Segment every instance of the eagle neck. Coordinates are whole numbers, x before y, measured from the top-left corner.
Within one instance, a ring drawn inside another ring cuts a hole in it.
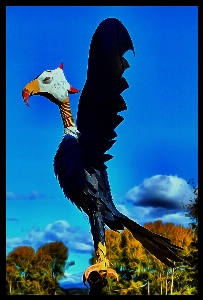
[[[61,104],[60,107],[60,112],[62,119],[64,127],[65,128],[71,127],[75,126],[74,120],[72,114],[70,106],[70,104],[69,100],[66,102]]]

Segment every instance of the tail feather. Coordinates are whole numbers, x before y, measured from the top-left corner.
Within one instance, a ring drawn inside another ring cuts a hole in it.
[[[170,239],[152,232],[144,227],[143,227],[132,220],[128,218],[119,218],[119,220],[123,225],[125,227],[131,232],[134,238],[140,242],[143,246],[145,248],[158,259],[163,263],[169,267],[173,268],[174,266],[174,262],[180,262],[183,260],[175,253],[179,250],[183,250],[183,248],[171,243]]]

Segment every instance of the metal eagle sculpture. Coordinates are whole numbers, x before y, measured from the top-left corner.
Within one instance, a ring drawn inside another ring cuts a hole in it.
[[[121,93],[130,86],[122,75],[129,66],[128,62],[123,56],[129,49],[135,54],[131,38],[127,30],[117,18],[108,18],[100,23],[92,37],[89,52],[87,76],[79,101],[76,125],[71,112],[69,94],[80,92],[68,83],[63,72],[63,63],[57,69],[45,71],[25,86],[22,93],[24,101],[28,105],[28,97],[35,95],[42,95],[57,105],[60,111],[64,128],[64,135],[54,158],[54,171],[65,196],[75,204],[79,210],[84,211],[89,218],[97,263],[85,269],[83,281],[88,281],[93,290],[100,278],[108,276],[114,276],[118,278],[117,274],[109,265],[109,261],[106,255],[105,236],[105,224],[113,231],[122,230],[126,227],[132,234],[146,249],[167,266],[174,267],[174,263],[182,260],[177,254],[178,250],[183,248],[171,243],[170,239],[153,233],[118,211],[113,201],[105,162],[113,157],[105,152],[110,149],[115,142],[116,133],[115,128],[123,121],[123,117],[117,113],[127,109],[126,104]]]

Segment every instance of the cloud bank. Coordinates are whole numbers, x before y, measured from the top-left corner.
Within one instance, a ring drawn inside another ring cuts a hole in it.
[[[145,179],[139,186],[135,186],[127,192],[125,198],[116,203],[117,208],[123,213],[141,225],[158,220],[162,220],[163,223],[167,222],[177,224],[181,224],[187,227],[190,219],[185,217],[185,212],[184,214],[182,203],[187,204],[190,198],[194,196],[191,188],[185,180],[176,176],[158,175]],[[46,226],[45,228],[41,229],[34,225],[28,230],[21,230],[26,234],[22,237],[8,238],[6,244],[9,251],[18,246],[31,246],[36,250],[41,245],[58,240],[63,241],[76,262],[80,254],[86,262],[85,255],[90,255],[93,250],[93,245],[92,236],[89,231],[84,231],[78,226],[70,226],[68,222],[64,220],[59,220]],[[82,273],[76,272],[75,275],[72,269],[66,271],[66,277],[61,280],[61,285],[73,285],[77,283],[81,283],[81,279]],[[8,199],[25,199],[30,200],[45,197],[44,195],[36,192],[32,192],[29,194],[18,194],[8,193]],[[7,221],[19,221],[15,218],[7,218]]]
[[[189,218],[185,217],[185,213],[183,210],[183,203],[187,204],[192,197],[194,196],[191,188],[185,180],[176,176],[158,175],[146,179],[138,186],[134,187],[127,192],[125,198],[117,203],[117,208],[123,213],[141,225],[158,220],[162,220],[162,222],[170,222],[176,224],[181,224],[187,227],[190,220]],[[7,246],[10,251],[14,248],[20,246],[31,246],[36,250],[41,245],[58,240],[63,241],[65,245],[69,248],[70,253],[77,255],[82,254],[90,254],[93,250],[93,243],[90,231],[84,231],[78,226],[70,226],[68,222],[64,220],[60,220],[50,224],[49,224],[43,229],[34,226],[28,230],[26,235],[22,237],[8,238],[7,241]],[[11,194],[7,195],[9,199],[36,199],[45,195],[35,192],[22,196],[22,195]],[[19,221],[15,218],[7,218],[8,221]]]
[[[61,220],[47,225],[44,229],[36,228],[38,227],[33,227],[28,231],[27,235],[23,237],[9,238],[6,241],[6,246],[12,249],[19,246],[30,246],[37,250],[37,248],[46,243],[53,242],[57,240],[64,242],[64,243],[72,253],[90,253],[93,249],[93,243],[91,234],[87,231],[81,230],[81,227],[71,227],[67,221]]]
[[[194,196],[191,188],[184,179],[180,178],[176,176],[168,175],[155,175],[150,178],[146,178],[139,186],[135,186],[127,192],[125,198],[120,201],[118,206],[122,212],[141,224],[148,222],[152,222],[160,218],[164,222],[172,222],[176,224],[182,224],[187,226],[189,221],[185,216],[185,212],[183,210],[183,204],[187,204],[192,197]]]

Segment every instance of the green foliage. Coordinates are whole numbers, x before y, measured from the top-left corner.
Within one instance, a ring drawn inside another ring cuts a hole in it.
[[[44,245],[38,248],[36,253],[33,248],[28,246],[24,246],[15,248],[8,254],[6,261],[6,288],[7,294],[27,294],[50,295],[54,295],[56,290],[59,287],[58,280],[63,277],[68,257],[68,248],[60,241],[56,241]],[[74,265],[74,262],[69,262],[68,266]]]

